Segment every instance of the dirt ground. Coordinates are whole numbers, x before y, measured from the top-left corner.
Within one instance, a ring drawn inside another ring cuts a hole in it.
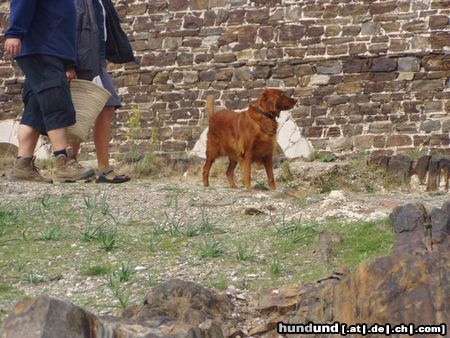
[[[65,298],[97,314],[116,315],[129,304],[140,301],[152,286],[172,278],[190,280],[226,293],[240,301],[235,316],[242,316],[243,326],[252,326],[259,320],[253,312],[255,297],[261,288],[303,283],[323,277],[338,268],[352,269],[363,260],[388,254],[393,240],[387,218],[394,207],[402,204],[420,202],[429,209],[441,206],[450,196],[448,192],[425,192],[421,187],[401,186],[387,190],[369,174],[367,168],[360,167],[358,173],[348,170],[346,162],[325,163],[296,161],[275,170],[279,188],[274,191],[265,190],[265,175],[262,169],[254,169],[253,190],[229,189],[222,171],[218,168],[209,188],[201,186],[200,167],[190,167],[185,171],[165,177],[163,172],[156,178],[134,179],[123,185],[104,185],[92,183],[44,184],[8,181],[4,176],[0,178],[0,323],[18,299],[44,294]],[[317,238],[326,231],[340,237],[330,257],[323,257]],[[330,172],[337,176],[333,181],[337,183],[344,180],[349,184],[332,186],[329,182]],[[335,168],[341,168],[355,179],[339,176],[343,172]],[[316,178],[327,177],[326,182]]]

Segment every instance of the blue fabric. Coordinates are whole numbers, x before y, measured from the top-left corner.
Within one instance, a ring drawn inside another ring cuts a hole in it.
[[[33,55],[20,58],[16,61],[25,75],[25,81],[22,94],[24,105],[24,112],[20,123],[30,126],[44,135],[49,131],[56,129],[68,127],[76,123],[76,115],[71,98],[69,83],[66,76],[66,62],[57,57],[46,55]]]
[[[22,41],[22,48],[21,52],[17,57],[19,58],[30,55],[37,54],[42,54],[54,56],[76,63],[76,8],[74,0],[12,0],[10,4],[10,16],[9,27],[5,34],[5,38],[20,38]]]
[[[99,33],[100,42],[100,46],[99,55],[101,60],[104,60],[106,57],[106,46],[105,41],[106,43],[105,30],[105,16],[104,16],[102,4],[100,4],[100,0],[93,0],[94,15],[95,15],[96,20]]]

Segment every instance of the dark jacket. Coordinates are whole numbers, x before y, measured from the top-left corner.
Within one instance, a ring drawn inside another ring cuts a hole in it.
[[[133,54],[132,48],[125,34],[121,28],[120,22],[111,0],[101,0],[106,14],[106,42],[104,39],[103,12],[102,7],[97,0],[77,0],[77,22],[78,42],[77,73],[80,78],[91,80],[100,73],[105,60],[115,63],[123,63],[135,61]]]
[[[22,47],[21,52],[17,57],[21,57],[36,54],[42,54],[55,56],[63,59],[68,60],[72,63],[76,61],[76,8],[73,0],[12,0],[10,4],[10,12],[9,27],[5,33],[5,38],[18,38],[22,40]]]
[[[77,64],[76,71],[79,78],[91,80],[101,72],[102,66],[102,59],[100,55],[100,44],[102,43],[97,22],[93,4],[93,2],[98,0],[76,0],[77,10],[77,40],[78,44],[77,57]]]

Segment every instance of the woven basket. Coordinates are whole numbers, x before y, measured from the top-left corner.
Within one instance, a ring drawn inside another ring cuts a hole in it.
[[[76,79],[70,81],[70,87],[71,95],[76,114],[76,122],[74,125],[67,128],[67,138],[69,143],[79,143],[85,141],[87,138],[90,130],[93,126],[97,117],[104,107],[111,95],[107,90],[89,81]]]

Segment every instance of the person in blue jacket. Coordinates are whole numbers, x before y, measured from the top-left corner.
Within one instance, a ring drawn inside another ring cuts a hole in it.
[[[100,84],[111,93],[111,97],[95,121],[93,132],[93,138],[96,152],[98,171],[97,183],[122,183],[131,179],[126,175],[118,175],[109,164],[109,144],[112,118],[115,110],[122,105],[117,94],[111,77],[106,70],[107,60],[116,63],[123,63],[135,61],[130,43],[120,25],[120,21],[111,0],[76,0],[77,10],[78,31],[77,38],[78,43],[76,72],[75,76],[81,79],[93,81]],[[79,144],[71,144],[74,155],[78,154],[80,146]]]
[[[24,110],[20,123],[18,135],[19,147],[17,160],[9,175],[11,180],[52,181],[40,175],[34,164],[34,151],[40,134],[48,135],[56,158],[53,179],[60,181],[74,181],[92,177],[95,172],[91,169],[86,169],[68,157],[67,148],[66,128],[76,123],[76,116],[70,94],[67,70],[75,65],[77,52],[76,9],[74,0],[13,0],[10,4],[10,13],[9,26],[5,34],[5,53],[15,59],[25,76],[22,96],[24,104]]]

